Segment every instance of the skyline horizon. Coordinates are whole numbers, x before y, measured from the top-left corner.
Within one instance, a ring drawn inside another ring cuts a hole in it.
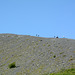
[[[22,34],[10,33],[0,33],[0,34],[4,34],[13,35],[23,35],[36,37],[49,38],[62,38],[71,39],[75,39],[75,38],[71,38],[63,36],[57,36],[59,35],[54,36],[56,35],[52,36],[41,36],[38,34],[32,35],[26,34]]]
[[[74,11],[75,7],[75,0],[49,0],[45,1],[47,0],[26,0],[28,1],[24,0],[1,0],[0,3],[0,33],[8,33],[17,34],[30,35],[35,36],[37,34],[41,36],[42,37],[48,37],[53,36],[51,37],[57,36],[61,37],[60,38],[64,36],[66,38],[70,38],[75,39],[75,9]]]

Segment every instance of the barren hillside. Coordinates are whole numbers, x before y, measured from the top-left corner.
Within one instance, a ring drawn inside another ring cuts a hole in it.
[[[46,38],[38,37],[23,35],[7,34],[0,34],[0,75],[41,75],[47,73],[51,73],[59,71],[63,69],[66,69],[75,68],[75,40],[71,39],[63,38]],[[16,67],[14,68],[9,68],[9,65],[14,62],[16,63]]]

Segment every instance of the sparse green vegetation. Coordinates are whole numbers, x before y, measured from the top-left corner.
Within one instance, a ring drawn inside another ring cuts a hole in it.
[[[66,57],[66,55],[63,55],[63,57]]]
[[[36,45],[38,45],[38,42],[36,42]]]
[[[75,75],[75,69],[68,69],[68,70],[57,72],[59,73],[53,73],[48,75]]]
[[[41,75],[75,75],[75,69],[66,69],[68,70],[59,71],[61,72],[54,73],[48,74],[50,73],[44,74]]]
[[[14,62],[10,64],[9,66],[10,70],[11,68],[15,68],[16,67],[15,62]]]
[[[10,37],[10,35],[7,36]]]
[[[30,39],[25,39],[28,41]]]
[[[50,45],[47,46],[50,47]]]
[[[43,46],[46,46],[44,43]]]
[[[52,50],[50,53],[51,54],[53,54]]]
[[[63,54],[65,52],[60,52],[60,54]]]

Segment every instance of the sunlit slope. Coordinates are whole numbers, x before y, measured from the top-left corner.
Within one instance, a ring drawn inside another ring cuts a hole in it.
[[[45,73],[51,73],[59,71],[62,69],[66,69],[75,68],[75,40],[71,39],[61,38],[46,38],[36,37],[23,35],[7,34],[0,34],[0,75],[2,74],[3,75],[41,75]],[[16,67],[15,68],[11,68],[11,69],[7,66],[12,63],[14,62],[16,63]]]

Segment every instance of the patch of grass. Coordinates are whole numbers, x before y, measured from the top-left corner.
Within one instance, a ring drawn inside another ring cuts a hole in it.
[[[60,54],[63,54],[65,52],[60,52]]]
[[[41,74],[44,75],[50,75],[48,74]]]
[[[9,64],[9,68],[12,69],[10,68],[15,68],[16,66],[14,61],[13,63]]]
[[[75,75],[75,69],[66,69],[68,70],[63,70],[57,73],[53,73],[49,74],[50,73],[46,74],[42,74],[45,75]]]
[[[75,75],[75,69],[69,69],[67,70],[61,71],[57,73],[52,73],[47,75]]]
[[[63,55],[63,57],[66,57],[66,55]]]
[[[36,45],[38,45],[38,42],[36,42]]]
[[[58,47],[56,44],[55,47]]]
[[[75,54],[75,51],[73,51],[74,52]]]
[[[50,45],[47,46],[50,47]]]
[[[30,39],[25,39],[28,40]]]
[[[46,46],[44,43],[43,46]]]
[[[52,50],[50,53],[51,54],[53,54]]]
[[[10,35],[7,36],[10,37]]]

